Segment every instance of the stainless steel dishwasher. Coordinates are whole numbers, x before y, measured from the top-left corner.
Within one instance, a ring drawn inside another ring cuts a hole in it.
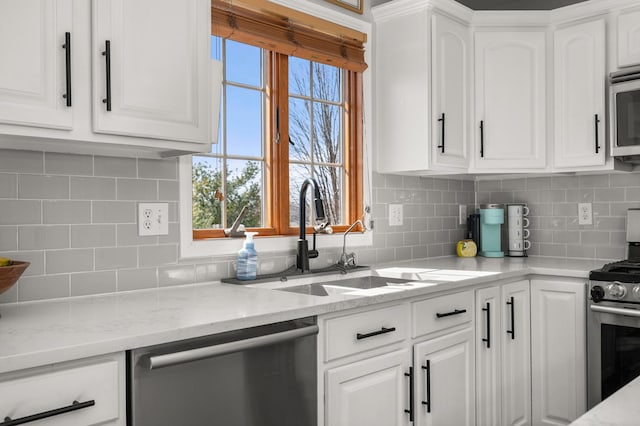
[[[128,376],[128,425],[136,426],[317,426],[317,338],[318,328],[315,317],[311,317],[212,335],[206,337],[141,348],[129,351],[127,360]]]

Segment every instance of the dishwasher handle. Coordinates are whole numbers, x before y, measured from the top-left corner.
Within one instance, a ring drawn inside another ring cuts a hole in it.
[[[151,370],[185,363],[237,352],[266,346],[318,334],[319,329],[317,325],[311,325],[305,327],[236,341],[188,350],[159,355],[143,355],[140,359],[140,364],[145,368]]]

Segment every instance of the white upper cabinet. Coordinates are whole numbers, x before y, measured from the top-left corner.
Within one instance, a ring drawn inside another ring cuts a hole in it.
[[[95,132],[198,142],[206,142],[209,138],[209,113],[210,93],[206,85],[209,62],[209,43],[202,35],[210,25],[210,10],[204,2],[197,0],[178,1],[170,0],[93,0],[92,55],[93,69],[93,123]]]
[[[560,168],[604,165],[606,151],[605,128],[605,89],[606,73],[605,50],[605,21],[601,19],[579,24],[556,30],[554,36],[554,81],[555,85],[554,158],[554,166]]]
[[[618,17],[617,25],[618,45],[618,67],[625,67],[640,64],[640,10],[633,10],[635,11],[622,12]]]
[[[441,15],[434,14],[432,21],[432,87],[433,91],[432,128],[432,141],[431,145],[434,165],[446,167],[459,167],[466,168],[468,164],[469,128],[469,108],[470,102],[469,79],[470,41],[469,28],[465,25]]]
[[[382,173],[396,173],[415,174],[466,171],[468,162],[469,70],[469,28],[462,23],[444,16],[418,2],[395,4],[391,2],[374,9],[375,27],[375,138],[377,162],[377,170]]]
[[[481,171],[499,171],[544,168],[546,164],[545,150],[546,138],[546,90],[545,31],[487,31],[475,33],[475,144],[474,161],[475,168]]]
[[[75,34],[73,30],[72,0],[1,0],[0,5],[0,56],[2,63],[0,67],[0,123],[61,129],[71,129],[73,118],[72,110],[63,96],[67,94],[67,84],[71,76],[65,71],[72,65],[67,63],[67,57],[72,60],[71,46],[65,46],[65,36],[72,38]]]

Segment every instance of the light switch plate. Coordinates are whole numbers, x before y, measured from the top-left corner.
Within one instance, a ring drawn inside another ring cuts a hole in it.
[[[168,235],[168,203],[138,203],[138,236],[145,236]]]
[[[389,226],[399,226],[403,225],[403,204],[389,204]]]

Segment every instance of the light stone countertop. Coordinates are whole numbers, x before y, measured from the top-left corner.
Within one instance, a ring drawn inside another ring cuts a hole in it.
[[[640,393],[640,377],[638,377],[604,400],[570,424],[573,426],[637,426],[640,422],[640,405],[638,401]]]
[[[102,295],[0,305],[0,373],[131,349],[297,318],[322,314],[449,290],[459,289],[506,279],[515,279],[532,275],[545,275],[580,278],[587,278],[590,270],[600,267],[607,262],[548,258],[503,258],[497,259],[444,257],[379,265],[374,268],[374,274],[390,277],[401,277],[420,281],[410,286],[354,291],[350,293],[326,297],[313,296],[274,290],[269,287],[283,286],[281,282],[264,284],[238,285],[215,283],[196,284]],[[325,282],[346,277],[337,275],[332,277],[322,276],[311,276],[287,282],[288,286],[304,284],[313,281]],[[354,276],[372,273],[371,271],[353,272]]]

